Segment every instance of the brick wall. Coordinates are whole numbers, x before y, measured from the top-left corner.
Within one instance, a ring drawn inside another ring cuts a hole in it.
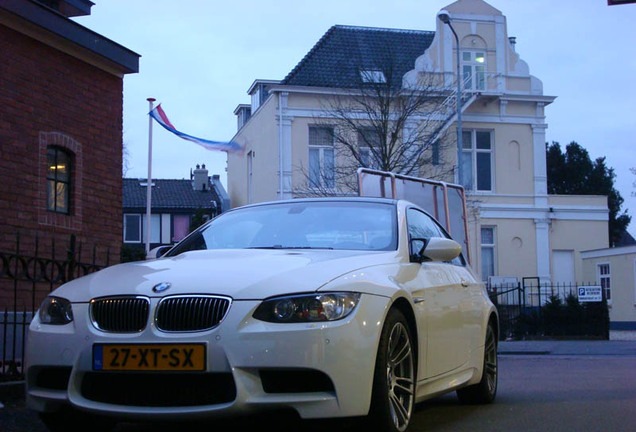
[[[21,233],[22,251],[34,246],[35,233],[39,233],[41,244],[49,243],[54,237],[59,244],[67,243],[71,234],[86,245],[99,245],[99,254],[110,248],[110,263],[118,261],[122,232],[121,202],[122,186],[122,79],[19,33],[0,25],[0,252],[10,250],[17,231]],[[70,216],[52,212],[46,209],[46,150],[49,145],[64,148],[73,155],[71,200]],[[7,282],[1,278],[3,270],[0,263],[0,291],[7,289]]]

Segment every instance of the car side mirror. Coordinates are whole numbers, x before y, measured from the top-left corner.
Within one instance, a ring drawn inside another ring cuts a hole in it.
[[[146,260],[153,260],[159,258],[164,255],[167,251],[171,249],[172,248],[171,244],[166,246],[161,246],[154,248],[147,253],[146,256]]]
[[[423,256],[433,261],[439,261],[443,262],[450,261],[455,258],[461,253],[462,249],[459,243],[447,238],[436,237],[432,237],[426,242],[426,246],[422,253]]]

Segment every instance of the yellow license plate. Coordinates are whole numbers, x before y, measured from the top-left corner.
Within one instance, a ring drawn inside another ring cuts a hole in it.
[[[94,344],[93,349],[93,369],[107,371],[206,371],[206,344]]]

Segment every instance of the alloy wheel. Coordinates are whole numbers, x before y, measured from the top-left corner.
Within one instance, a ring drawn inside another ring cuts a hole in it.
[[[406,430],[409,423],[413,408],[414,390],[415,379],[414,374],[414,363],[413,354],[410,337],[405,325],[401,322],[397,322],[392,329],[389,337],[388,350],[386,369],[386,376],[388,388],[389,405],[392,419],[397,430],[402,431]]]

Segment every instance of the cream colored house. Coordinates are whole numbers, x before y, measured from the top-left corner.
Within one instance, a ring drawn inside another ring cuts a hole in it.
[[[605,296],[608,300],[610,316],[610,330],[636,330],[636,246],[621,247],[600,249],[582,252],[583,280],[590,281],[599,285],[605,290]]]
[[[460,0],[446,7],[459,38],[462,87],[463,149],[446,148],[443,160],[450,174],[441,180],[463,184],[468,192],[472,265],[485,279],[539,277],[542,282],[574,282],[583,279],[580,251],[608,247],[608,212],[606,196],[549,196],[547,192],[545,131],[547,127],[545,109],[557,97],[544,95],[541,80],[529,74],[529,67],[515,50],[515,39],[508,36],[506,18],[502,13],[482,0]],[[228,155],[228,189],[233,207],[268,200],[288,199],[301,195],[307,190],[308,177],[302,173],[302,167],[314,167],[321,173],[328,172],[339,161],[329,134],[323,126],[331,117],[325,101],[365,82],[385,79],[381,72],[365,65],[365,58],[373,56],[381,42],[390,41],[392,51],[396,56],[403,88],[417,88],[425,83],[437,83],[440,97],[454,98],[457,45],[449,26],[438,20],[435,31],[425,31],[333,26],[282,81],[256,80],[248,90],[252,103],[237,106],[238,131],[234,139],[247,147],[243,155]],[[454,108],[438,118],[447,134],[455,135],[457,117]],[[416,113],[404,128],[417,128],[426,118],[426,113]],[[436,169],[423,167],[418,175],[425,177]],[[315,181],[330,182],[328,175]]]

